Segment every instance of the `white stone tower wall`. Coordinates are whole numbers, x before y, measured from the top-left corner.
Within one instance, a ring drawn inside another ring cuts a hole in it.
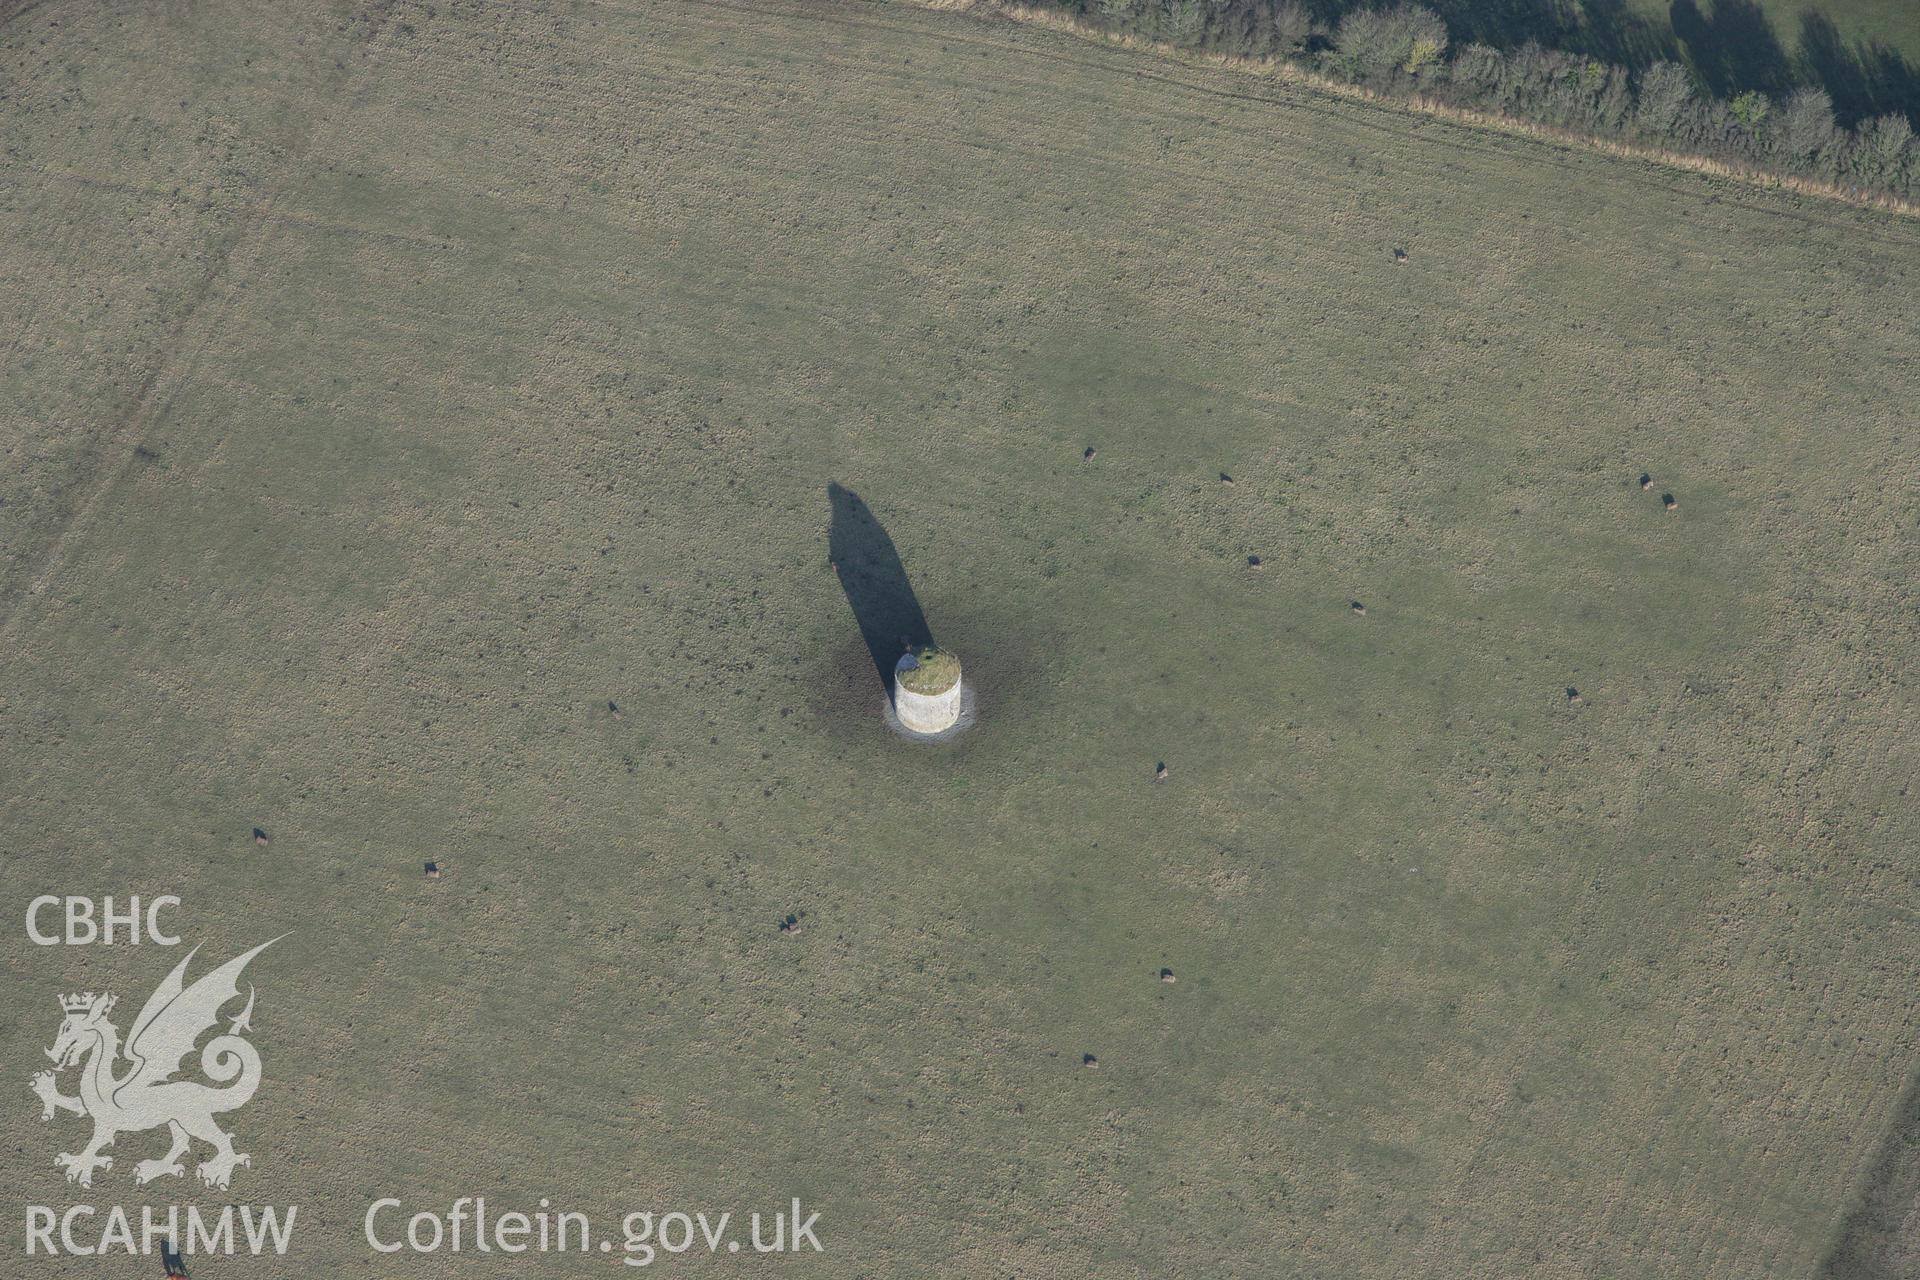
[[[900,685],[896,669],[894,692],[895,712],[902,726],[913,733],[930,734],[942,732],[957,723],[962,711],[964,675],[945,691],[932,695],[916,693]]]

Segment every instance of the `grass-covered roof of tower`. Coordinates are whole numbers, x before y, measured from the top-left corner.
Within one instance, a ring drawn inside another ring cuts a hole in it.
[[[897,678],[900,687],[917,694],[931,696],[945,692],[961,679],[961,667],[957,657],[929,644],[913,651],[915,663],[898,671]]]

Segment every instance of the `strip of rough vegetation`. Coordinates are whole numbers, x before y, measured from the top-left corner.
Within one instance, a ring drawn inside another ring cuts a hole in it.
[[[1751,90],[1724,101],[1703,93],[1687,69],[1671,61],[1656,62],[1635,76],[1624,67],[1532,44],[1510,53],[1474,42],[1450,52],[1450,33],[1439,15],[1419,4],[1350,11],[1332,27],[1321,24],[1299,0],[1039,0],[1038,7],[985,0],[930,0],[934,8],[979,9],[1133,43],[1141,42],[1271,69],[1331,91],[1397,101],[1433,114],[1520,128],[1705,172],[1785,186],[1809,194],[1913,214],[1920,211],[1920,144],[1907,117],[1892,112],[1844,128],[1826,91],[1803,87],[1781,101]]]

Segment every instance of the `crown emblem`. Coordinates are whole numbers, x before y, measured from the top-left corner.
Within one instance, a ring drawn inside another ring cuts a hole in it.
[[[97,1001],[101,1001],[99,1011],[103,1015],[111,1009],[116,999],[110,995],[102,997],[93,992],[85,992],[60,996],[60,1005],[66,1013],[80,1013],[90,1011]]]

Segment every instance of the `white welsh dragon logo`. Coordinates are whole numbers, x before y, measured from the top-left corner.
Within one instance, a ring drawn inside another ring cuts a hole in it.
[[[195,1138],[212,1147],[214,1154],[196,1167],[198,1177],[207,1187],[227,1189],[235,1166],[252,1164],[249,1156],[234,1149],[232,1137],[215,1123],[214,1115],[238,1109],[251,1099],[262,1077],[259,1052],[246,1039],[254,1002],[251,987],[244,1011],[230,1019],[229,1031],[209,1039],[200,1052],[200,1070],[223,1088],[172,1078],[203,1034],[217,1024],[222,1007],[239,996],[238,979],[243,970],[271,941],[241,955],[186,986],[183,977],[197,947],[177,965],[146,1002],[133,1025],[123,1052],[130,1066],[115,1074],[122,1052],[118,1029],[106,1018],[116,1002],[114,995],[87,993],[60,997],[65,1019],[49,1055],[57,1069],[36,1074],[31,1086],[43,1103],[43,1122],[61,1111],[92,1117],[96,1129],[83,1151],[55,1157],[69,1181],[91,1187],[94,1171],[112,1168],[113,1158],[100,1154],[119,1134],[167,1126],[172,1145],[163,1158],[140,1160],[134,1170],[137,1183],[185,1173],[180,1160]],[[81,1067],[78,1097],[60,1094],[55,1072]]]

